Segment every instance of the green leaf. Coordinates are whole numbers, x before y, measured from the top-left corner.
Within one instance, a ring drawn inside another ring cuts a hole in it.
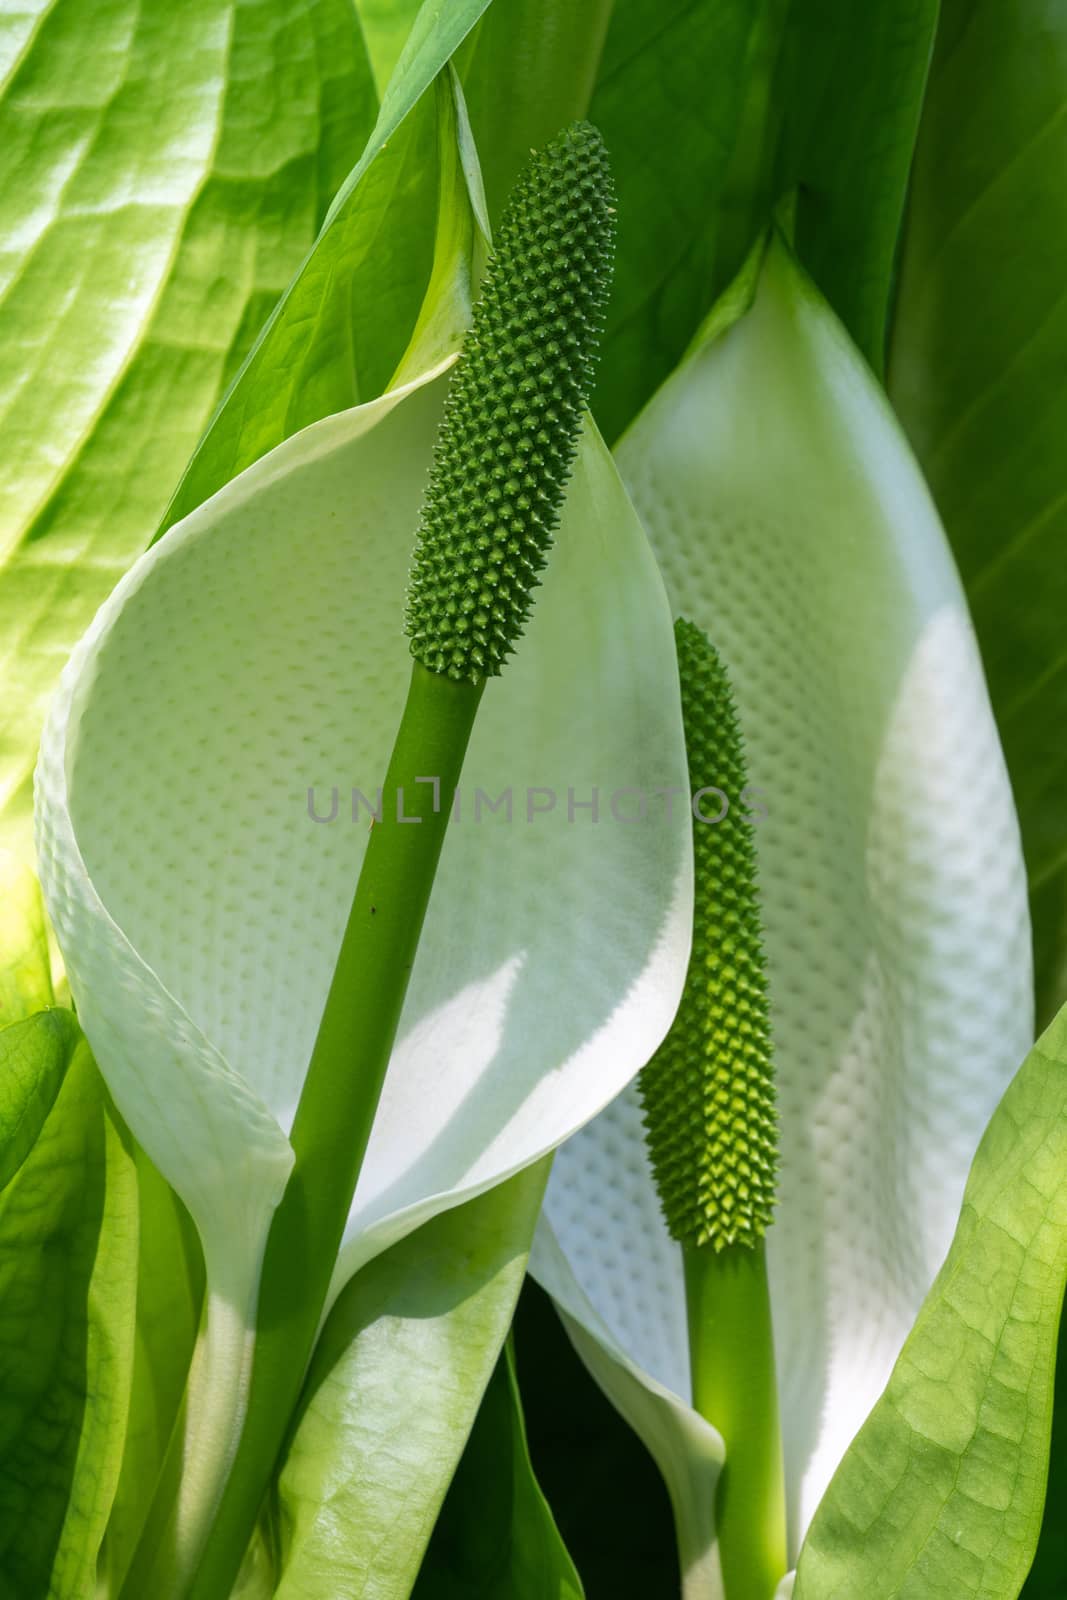
[[[13,853],[0,849],[0,1029],[51,1005],[54,999],[50,970],[49,952],[43,905],[37,878]]]
[[[121,572],[147,543],[201,431],[264,318],[315,236],[326,207],[365,138],[377,107],[368,64],[348,0],[200,0],[143,6],[135,0],[91,0],[85,4],[23,7],[4,24],[6,75],[0,85],[0,517],[0,646],[9,686],[0,723],[0,829],[20,853],[28,849],[31,771],[44,710],[67,652]]]
[[[795,245],[800,258],[876,373],[883,370],[890,291],[901,219],[937,19],[939,0],[872,0],[859,7],[851,0],[792,0],[775,82],[771,118],[781,117],[774,187],[776,198],[797,190]]]
[[[539,148],[571,122],[587,114],[614,0],[494,0],[456,59],[479,152],[491,217],[497,221],[507,196],[533,148]]]
[[[51,1009],[0,1032],[0,1083],[5,1123],[25,1131],[28,1117],[39,1122],[39,1135],[0,1195],[0,1593],[7,1600],[85,1600],[93,1593],[97,1559],[119,1473],[133,1357],[137,1248],[137,1186],[133,1158],[114,1119],[101,1080],[72,1014]],[[38,1119],[46,1088],[55,1096],[45,1117]],[[30,1112],[19,1116],[20,1096]]]
[[[1063,643],[1064,541],[1067,536],[1067,386],[1067,313],[1062,264],[1067,238],[1067,13],[1040,0],[946,0],[917,154],[904,246],[890,369],[890,390],[934,492],[965,581],[1018,805],[1031,890],[1040,1020],[1047,1020],[1067,996],[1067,745],[1053,734],[1067,718],[1067,649]]]
[[[420,8],[421,0],[355,0],[356,6],[380,95],[384,93]]]
[[[989,1124],[972,1167],[953,1244],[899,1357],[886,1390],[847,1452],[816,1514],[800,1557],[793,1600],[959,1600],[1015,1600],[1037,1543],[1045,1490],[1057,1331],[1067,1274],[1067,1013],[1063,1011],[1033,1048]]]
[[[3,1051],[0,1096],[0,1191],[6,1188],[19,1171],[35,1145],[61,1087],[78,1033],[71,1013],[58,1008],[47,1010],[14,1024],[0,1033]]]
[[[608,438],[619,432],[680,357],[709,303],[719,223],[717,204],[728,172],[744,90],[746,55],[760,0],[728,0],[714,7],[664,0],[495,0],[457,57],[485,175],[491,214],[495,217],[528,151],[548,139],[565,123],[588,114],[606,136],[619,195],[618,242],[614,285],[602,347],[601,373],[593,408]]]
[[[859,8],[850,0],[726,0],[714,6],[694,6],[683,0],[628,0],[615,6],[590,111],[611,149],[619,194],[619,232],[616,278],[594,411],[609,440],[618,436],[674,368],[716,294],[727,286],[781,199],[796,192],[795,243],[802,260],[876,371],[881,370],[894,255],[937,12],[937,0],[878,0]]]
[[[627,0],[614,9],[589,115],[604,134],[611,156],[619,198],[616,268],[593,409],[606,438],[613,440],[674,368],[712,300],[720,205],[742,110],[749,44],[760,0],[722,0],[714,5],[695,5],[688,0]]]
[[[306,1405],[278,1483],[283,1555],[276,1600],[406,1600],[512,1316],[547,1175],[543,1161],[504,1184],[433,1219],[365,1267],[344,1289],[325,1325],[309,1375]]]
[[[715,278],[720,286],[732,277],[773,210],[787,201],[792,213],[793,241],[801,259],[875,371],[881,374],[895,253],[937,17],[937,0],[876,0],[860,8],[845,0],[761,0],[749,50],[746,93],[724,198]]]
[[[490,0],[425,0],[405,45],[365,149],[337,195],[318,240],[275,309],[198,448],[164,518],[163,528],[171,526],[271,449],[312,422],[382,395],[404,354],[429,284],[433,258],[433,229],[427,223],[437,204],[439,108],[426,91]]]
[[[583,1588],[532,1469],[510,1339],[496,1366],[434,1532],[413,1593],[413,1600],[467,1600],[474,1594],[481,1600],[583,1600]]]
[[[135,1346],[130,1407],[121,1472],[105,1540],[105,1566],[112,1594],[118,1594],[143,1528],[181,1403],[199,1326],[204,1284],[203,1262],[197,1237],[189,1215],[143,1151],[136,1146],[141,1251],[137,1285]]]
[[[1022,1592],[1022,1600],[1062,1600],[1064,1576],[1067,1571],[1067,1523],[1062,1513],[1067,1500],[1067,1325],[1061,1315],[1060,1339],[1057,1360],[1057,1380],[1053,1416],[1048,1485],[1045,1500],[1045,1513],[1033,1563]]]

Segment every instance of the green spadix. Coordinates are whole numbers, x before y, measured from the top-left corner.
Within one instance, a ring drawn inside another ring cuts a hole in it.
[[[745,809],[747,776],[742,738],[725,666],[700,628],[680,619],[675,628],[685,735],[693,800],[695,883],[693,945],[683,996],[671,1031],[639,1078],[649,1154],[668,1229],[683,1247],[694,1407],[722,1434],[727,1453],[715,1503],[726,1600],[770,1600],[786,1567],[785,1497],[774,1354],[764,1241],[773,1214],[777,1165],[777,1125],[768,1008],[752,823]]]
[[[190,1589],[167,1569],[165,1540],[153,1538],[136,1563],[125,1592],[222,1600],[229,1594],[295,1407],[325,1302],[390,1058],[459,776],[482,692],[519,639],[561,507],[578,440],[612,265],[613,210],[606,152],[597,130],[582,123],[567,129],[528,165],[509,201],[479,303],[454,375],[435,450],[408,595],[407,624],[414,660],[409,693],[383,785],[384,809],[369,842],[290,1136],[295,1159],[287,1188],[273,1218],[263,1260],[251,1381],[240,1442]]]
[[[695,796],[710,791],[716,798],[696,801],[700,816],[694,826],[695,890],[693,947],[683,997],[669,1035],[640,1078],[650,1157],[668,1228],[679,1242],[721,1250],[732,1245],[754,1246],[764,1236],[774,1209],[777,1139],[767,997],[752,824],[743,807],[747,777],[741,736],[726,670],[711,644],[695,625],[680,619],[675,629],[691,786]]]
[[[610,279],[614,214],[608,157],[598,132],[585,122],[570,127],[529,163],[509,202],[473,321],[451,382],[433,464],[409,589],[406,621],[414,657],[434,672],[470,682],[499,673],[523,628],[558,518],[577,444]]]

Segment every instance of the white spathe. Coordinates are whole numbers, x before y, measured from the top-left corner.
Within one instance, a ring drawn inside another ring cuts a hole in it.
[[[617,447],[617,460],[664,571],[673,608],[708,631],[732,672],[753,785],[763,792],[756,828],[781,1126],[781,1197],[769,1246],[793,1555],[839,1459],[879,1393],[950,1241],[976,1142],[1032,1037],[1031,966],[1025,879],[1015,812],[962,589],[936,512],[884,396],[840,327],[780,242],[770,245],[751,304],[730,327],[723,309]],[[654,1385],[690,1399],[681,1257],[662,1224],[644,1149],[636,1084],[558,1154],[531,1267],[575,1321],[573,1279],[615,1348]],[[615,1357],[588,1335],[580,1348],[605,1387],[615,1382]],[[710,1550],[714,1537],[710,1502],[682,1543]],[[687,1595],[718,1595],[715,1573],[692,1562]],[[693,1449],[674,1431],[695,1472],[705,1473],[709,1446]],[[645,1435],[651,1400],[626,1414]]]
[[[175,1548],[192,1567],[238,1437],[252,1355],[259,1273],[268,1230],[293,1162],[288,1136],[359,872],[370,821],[351,790],[375,799],[401,713],[411,664],[402,627],[404,587],[443,393],[445,361],[375,401],[315,424],[272,451],[174,528],[133,566],[98,614],[67,666],[44,733],[37,777],[38,869],[82,1024],[123,1118],[192,1213],[206,1253],[209,1315],[192,1374]],[[558,1145],[617,1094],[666,1032],[684,981],[692,915],[691,848],[685,819],[652,810],[645,826],[599,821],[567,801],[686,781],[671,618],[659,572],[609,454],[590,426],[582,441],[561,527],[528,632],[507,672],[487,687],[462,778],[460,819],[449,828],[388,1076],[333,1284],[435,1213],[489,1188]],[[478,787],[495,803],[510,788],[513,814],[474,805]],[[554,809],[540,795],[528,822],[527,789],[554,790]]]

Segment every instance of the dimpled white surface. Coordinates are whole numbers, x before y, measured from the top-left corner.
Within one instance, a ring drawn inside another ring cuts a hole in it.
[[[41,875],[84,1026],[123,1115],[193,1212],[210,1249],[254,1262],[289,1166],[289,1130],[367,841],[367,810],[352,821],[352,787],[372,798],[383,776],[411,668],[401,624],[404,586],[442,393],[440,380],[318,423],[273,452],[171,532],[137,564],[102,611],[69,666],[46,733],[37,785]],[[591,431],[583,442],[566,512],[528,636],[506,675],[488,685],[463,780],[460,821],[450,828],[390,1072],[350,1221],[348,1263],[364,1258],[431,1213],[493,1183],[555,1145],[614,1096],[662,1036],[681,992],[691,919],[690,848],[684,824],[627,827],[568,820],[565,791],[684,782],[684,757],[669,611],[655,563],[608,454]],[[514,790],[514,817],[473,818],[474,786]],[[552,786],[561,797],[552,814],[526,821],[525,789]]]
[[[1031,975],[1024,875],[1013,805],[961,588],[929,497],[881,393],[835,321],[779,244],[772,246],[753,307],[727,333],[706,342],[666,384],[618,447],[617,459],[662,565],[673,607],[709,631],[733,674],[753,782],[768,813],[756,826],[781,1118],[781,1197],[769,1248],[793,1548],[850,1439],[877,1396],[950,1240],[970,1162],[982,1129],[1031,1040]],[[546,1213],[576,1278],[618,1345],[652,1377],[688,1398],[683,1289],[677,1252],[657,1216],[633,1090],[558,1154]]]

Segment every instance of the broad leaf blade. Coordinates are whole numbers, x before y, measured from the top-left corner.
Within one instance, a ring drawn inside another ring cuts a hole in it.
[[[429,283],[433,254],[432,218],[437,202],[437,108],[428,89],[490,0],[456,0],[445,8],[436,0],[424,0],[398,61],[369,140],[334,200],[321,234],[266,324],[197,450],[166,513],[162,526],[173,525],[268,451],[311,423],[381,395],[403,355]]]
[[[12,1182],[35,1146],[63,1083],[78,1035],[71,1013],[55,1007],[6,1027],[2,1033],[2,1086],[0,1090],[0,1191]]]
[[[356,6],[381,97],[384,93],[420,8],[421,0],[356,0]]]
[[[117,577],[146,544],[212,409],[305,250],[374,119],[374,91],[356,24],[345,0],[262,0],[234,7],[226,0],[196,0],[177,6],[91,2],[45,8],[10,64],[0,95],[0,646],[8,682],[0,731],[0,807],[4,839],[27,850],[31,773],[43,712],[64,657]]]
[[[433,1534],[413,1594],[413,1600],[467,1600],[476,1593],[483,1600],[583,1600],[583,1588],[534,1474],[530,1459],[510,1340],[495,1368]]]
[[[876,373],[882,373],[891,286],[899,231],[938,14],[938,0],[871,0],[859,7],[850,0],[792,0],[773,99],[782,119],[774,188],[779,198],[797,190],[795,244],[800,258]]]
[[[50,971],[49,952],[43,905],[39,885],[31,870],[12,853],[0,849],[0,1029],[52,1005],[54,999]]]
[[[795,1600],[941,1600],[1014,1600],[1025,1577],[1037,1542],[1045,1490],[1057,1332],[1067,1275],[1067,1015],[1061,1014],[1033,1048],[994,1115],[975,1157],[953,1245],[894,1368],[886,1390],[850,1447],[815,1517],[798,1565]]]
[[[531,149],[541,147],[569,123],[587,114],[614,0],[494,0],[457,57],[482,168],[492,218],[495,224]]]
[[[1063,547],[1067,531],[1067,385],[1067,302],[1063,294],[1063,262],[1067,239],[1067,14],[1039,0],[1002,5],[995,0],[946,0],[917,154],[904,243],[890,373],[891,394],[919,455],[959,561],[978,633],[1021,820],[1031,890],[1040,1018],[1047,1020],[1067,996],[1067,752],[1056,731],[1067,716],[1067,655],[1063,641],[1064,579]]]
[[[0,1032],[0,1076],[5,1106],[23,1081],[8,1070],[15,1056],[58,1057],[65,1074],[35,1143],[0,1197],[0,1580],[5,1593],[14,1596],[48,1595],[50,1600],[85,1600],[93,1591],[97,1559],[119,1473],[131,1378],[137,1257],[137,1185],[132,1157],[114,1121],[100,1077],[70,1012],[44,1012]]]
[[[589,113],[607,141],[620,201],[615,276],[592,410],[609,441],[616,437],[671,371],[712,301],[721,202],[741,115],[750,37],[759,12],[758,0],[726,0],[714,5],[692,5],[689,0],[631,0],[614,8]]]
[[[180,1202],[141,1149],[135,1148],[138,1185],[140,1253],[137,1287],[135,1348],[129,1416],[119,1481],[107,1529],[102,1570],[106,1572],[111,1594],[118,1595],[143,1528],[180,1406],[199,1327],[204,1285],[203,1263],[194,1227]]]
[[[346,1600],[407,1600],[435,1521],[511,1321],[547,1174],[544,1162],[499,1187],[430,1221],[359,1272],[342,1292],[324,1328],[308,1380],[308,1400],[279,1480],[284,1553],[277,1600],[318,1600],[324,1593]]]
[[[859,8],[849,0],[731,0],[696,7],[679,0],[633,0],[614,9],[590,111],[611,149],[620,199],[618,266],[594,410],[609,439],[620,434],[675,366],[717,293],[726,287],[781,199],[796,195],[796,244],[801,258],[875,370],[881,371],[894,256],[937,13],[936,0],[877,0]]]
[[[40,889],[31,871],[10,853],[0,851],[0,1040],[3,1046],[3,1069],[0,1078],[0,1192],[14,1178],[34,1146],[59,1092],[79,1034],[71,1013],[53,1006],[46,927]]]

